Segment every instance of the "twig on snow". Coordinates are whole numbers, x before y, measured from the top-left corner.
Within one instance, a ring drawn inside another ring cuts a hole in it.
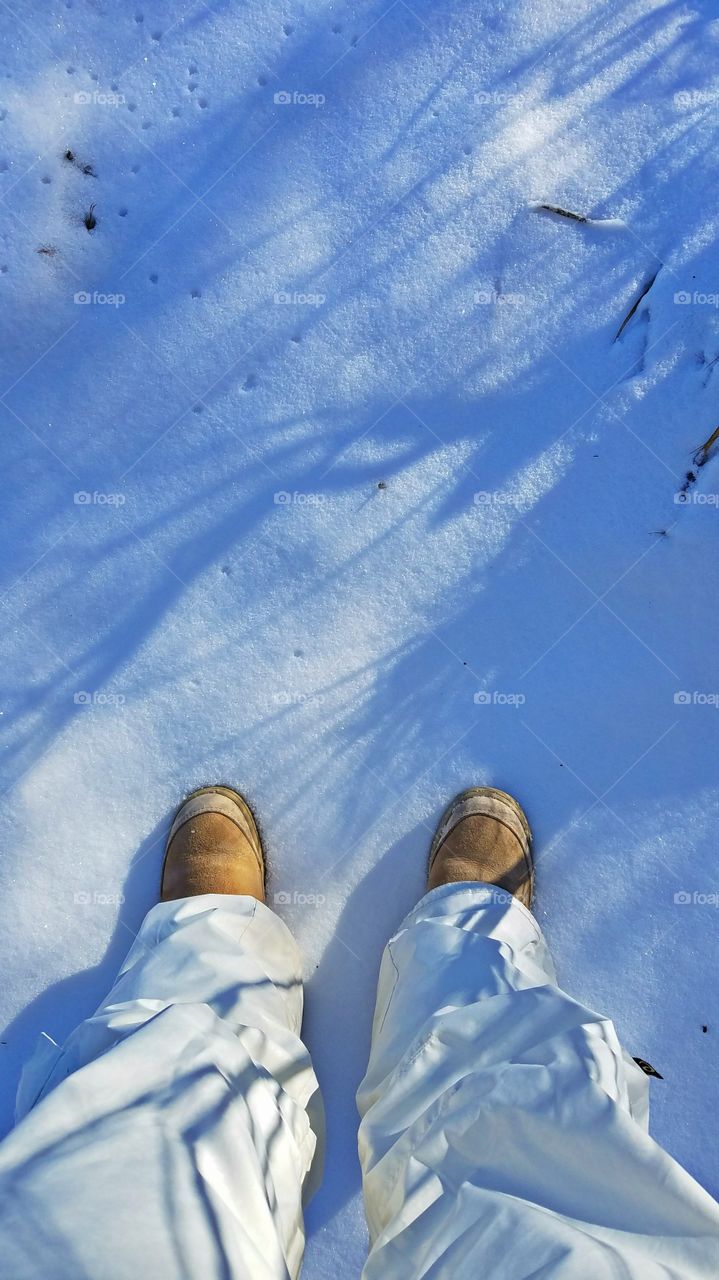
[[[621,335],[627,325],[636,312],[640,304],[655,282],[661,268],[660,267],[643,287],[636,300],[624,318],[615,335],[613,342],[616,342]]]
[[[696,451],[693,458],[694,465],[698,467],[702,467],[708,459],[709,452],[713,446],[719,439],[719,425],[710,435],[707,439]]]
[[[557,205],[543,202],[538,202],[529,206],[536,211],[548,213],[573,222],[608,231],[627,231],[626,225],[621,219],[595,218],[569,210]]]
[[[549,212],[576,222],[586,224],[591,220],[588,217],[563,208],[555,205],[544,203],[535,204],[535,209]]]

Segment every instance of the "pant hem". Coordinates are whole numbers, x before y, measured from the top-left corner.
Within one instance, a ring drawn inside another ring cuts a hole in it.
[[[484,905],[489,906],[506,905],[510,914],[521,914],[533,930],[537,940],[543,940],[542,931],[535,917],[527,907],[507,891],[489,882],[475,881],[459,881],[438,886],[426,893],[403,920],[400,930],[410,926],[418,915],[425,911],[430,902],[433,907],[447,899],[445,906],[440,914],[450,914],[463,906],[472,905],[479,907]]]

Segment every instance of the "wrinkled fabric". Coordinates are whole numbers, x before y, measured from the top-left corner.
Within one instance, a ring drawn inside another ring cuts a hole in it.
[[[369,1067],[357,1095],[361,1119],[359,1144],[371,1248],[363,1280],[479,1280],[480,1276],[504,1280],[654,1280],[671,1277],[719,1278],[719,1205],[648,1136],[648,1079],[619,1045],[613,1024],[560,991],[545,941],[531,913],[516,900],[489,885],[463,883],[436,888],[419,903],[387,946],[381,967]]]
[[[369,1067],[359,1092],[360,1148],[371,1249],[363,1280],[646,1280],[719,1277],[719,1205],[647,1135],[647,1079],[622,1050],[611,1023],[559,991],[545,941],[529,911],[490,885],[467,884],[437,888],[419,903],[386,948],[381,970]],[[23,1075],[18,1097],[18,1127],[0,1147],[0,1276],[18,1280],[297,1280],[303,1252],[302,1205],[318,1181],[323,1125],[317,1082],[301,1039],[302,989],[297,946],[279,917],[254,899],[213,895],[158,905],[150,912],[107,1000],[59,1049],[46,1038]]]
[[[19,1125],[0,1147],[0,1275],[11,1280],[146,1280],[279,1280],[298,1276],[304,1245],[302,1202],[316,1179],[323,1127],[317,1082],[300,1035],[303,1001],[299,953],[287,928],[271,910],[253,898],[207,895],[157,905],[150,911],[107,1000],[59,1049],[46,1040],[24,1072],[18,1099]]]

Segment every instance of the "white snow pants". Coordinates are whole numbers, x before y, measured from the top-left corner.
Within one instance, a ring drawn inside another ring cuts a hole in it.
[[[525,907],[489,885],[466,885],[437,888],[420,902],[388,945],[382,964],[369,1067],[359,1093],[360,1147],[371,1247],[364,1280],[490,1280],[635,1280],[674,1277],[719,1278],[719,1205],[646,1134],[646,1078],[620,1048],[612,1024],[560,992],[539,927]],[[20,1088],[18,1126],[0,1147],[0,1274],[10,1280],[279,1280],[298,1276],[303,1250],[302,1205],[318,1176],[323,1124],[317,1082],[300,1037],[302,990],[297,946],[279,917],[253,899],[214,895],[158,905],[150,911],[108,999],[59,1049],[48,1041],[27,1067]]]

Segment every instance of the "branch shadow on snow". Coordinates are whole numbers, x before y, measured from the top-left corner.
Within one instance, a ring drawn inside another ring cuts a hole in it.
[[[9,794],[68,744],[80,759],[128,757],[152,783],[163,769],[180,792],[193,782],[176,740],[198,728],[195,767],[205,781],[214,769],[251,792],[268,815],[278,868],[297,856],[296,879],[315,875],[345,899],[309,987],[307,1033],[328,1103],[331,1138],[326,1186],[308,1214],[315,1232],[358,1190],[358,1168],[342,1159],[354,1144],[354,1088],[363,1071],[368,1007],[383,944],[417,894],[431,825],[452,789],[480,781],[517,790],[522,800],[553,796],[538,821],[549,899],[565,874],[580,892],[571,848],[585,825],[601,847],[615,818],[596,798],[662,734],[676,678],[647,648],[672,654],[672,636],[661,611],[652,635],[632,595],[614,594],[635,634],[630,643],[595,595],[611,588],[656,526],[656,503],[637,494],[631,556],[605,564],[601,552],[613,521],[614,477],[628,467],[642,478],[647,454],[598,400],[652,357],[634,324],[615,347],[611,340],[637,284],[662,254],[690,276],[703,226],[687,222],[684,247],[665,243],[660,212],[673,192],[689,182],[702,147],[687,128],[658,142],[625,176],[584,191],[559,152],[540,167],[541,140],[521,151],[501,107],[474,109],[473,94],[531,93],[539,109],[625,58],[632,67],[597,106],[611,108],[623,84],[641,99],[652,73],[651,37],[668,5],[607,41],[602,27],[609,5],[565,34],[573,53],[543,83],[531,70],[554,46],[554,33],[466,90],[460,56],[428,87],[387,104],[391,126],[377,151],[358,133],[357,152],[344,145],[374,87],[369,60],[383,56],[401,83],[390,40],[400,33],[407,66],[427,38],[402,10],[328,78],[328,118],[281,113],[254,87],[174,137],[165,129],[149,148],[109,121],[97,168],[107,173],[114,143],[145,166],[177,171],[199,193],[222,176],[231,139],[248,157],[166,241],[136,263],[137,254],[193,203],[169,178],[148,195],[135,242],[114,243],[107,219],[97,229],[99,268],[86,284],[112,292],[124,279],[128,305],[119,317],[89,314],[30,379],[8,392],[8,403],[78,474],[76,479],[9,415],[11,478],[29,479],[30,520],[18,498],[6,614],[25,639],[4,670],[5,786]],[[50,987],[15,1018],[5,1036],[24,1049],[43,1028],[60,1038],[101,1000],[131,940],[119,922],[101,965]],[[610,856],[639,858],[641,819],[712,783],[710,772],[679,773],[671,751],[660,771],[634,773],[620,812],[639,817]],[[580,211],[609,217],[629,207],[640,228],[611,237],[538,217],[527,205],[538,196],[591,206]],[[624,965],[641,964],[643,871],[624,899],[611,897]],[[123,921],[135,929],[151,899],[152,842],[129,871]],[[73,700],[78,690],[122,690],[126,679],[135,698],[113,723]],[[313,31],[279,61],[277,85],[306,85]],[[122,490],[123,506],[85,512],[72,506],[75,489]],[[321,513],[277,509],[276,491],[322,495]],[[164,707],[166,761],[140,715],[141,704]],[[61,439],[51,432],[69,384],[83,389]],[[310,636],[321,656],[307,674],[293,675],[291,656]],[[315,309],[275,304],[277,291],[326,294]],[[281,197],[292,148],[305,160],[287,208]],[[466,97],[444,134],[436,130],[459,83]],[[382,846],[367,869],[365,842],[375,816]],[[600,955],[602,913],[586,930],[587,946]],[[664,521],[670,522],[673,476],[667,466]],[[525,698],[513,704],[476,701],[499,692]],[[491,35],[482,29],[466,47],[468,60]],[[181,339],[192,306],[199,316],[188,344]],[[240,704],[236,724],[221,716],[231,696]],[[202,686],[208,663],[217,671],[216,690]],[[401,580],[384,573],[389,560],[406,566]],[[499,189],[513,193],[507,209],[495,210]],[[482,167],[497,135],[501,158]],[[323,544],[325,511],[338,533]],[[635,726],[617,746],[618,719]],[[78,317],[64,309],[56,333]],[[296,687],[307,702],[280,700]],[[201,267],[202,297],[190,299]],[[309,945],[312,920],[298,925]]]

